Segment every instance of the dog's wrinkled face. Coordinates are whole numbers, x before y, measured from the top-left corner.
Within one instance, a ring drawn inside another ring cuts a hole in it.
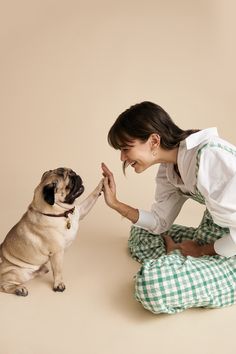
[[[76,174],[73,170],[66,168],[56,168],[58,169],[51,170],[44,173],[41,179],[42,191],[44,200],[49,204],[52,205],[59,202],[60,203],[73,204],[76,198],[77,198],[84,192],[84,188],[82,180],[80,176]]]

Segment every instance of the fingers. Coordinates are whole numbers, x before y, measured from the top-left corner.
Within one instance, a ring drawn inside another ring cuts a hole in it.
[[[104,177],[104,188],[106,189],[110,188],[109,189],[114,192],[116,187],[115,184],[114,179],[110,177],[106,177],[108,176]]]
[[[178,244],[175,243],[172,238],[168,235],[167,235],[163,237],[164,239],[165,244],[166,248],[166,250],[167,254],[174,250],[179,248]]]
[[[106,164],[102,162],[101,165],[102,170],[105,171],[109,171],[108,167],[105,165]]]
[[[112,173],[105,164],[105,162],[104,164],[102,161],[101,166],[103,173],[104,176],[112,176]]]
[[[108,178],[109,186],[114,188],[115,187],[115,183],[114,179],[113,174],[103,162],[101,165],[101,166],[103,173],[103,175],[106,179],[106,177]]]
[[[175,246],[176,244],[173,240],[169,235],[167,235],[163,237],[166,245],[167,247],[170,246],[168,247],[172,246]]]
[[[105,188],[109,187],[109,182],[108,177],[104,177],[103,185],[104,187]]]
[[[108,189],[111,190],[111,185],[110,181],[108,177],[106,177],[105,176],[103,185],[105,190],[108,191]]]

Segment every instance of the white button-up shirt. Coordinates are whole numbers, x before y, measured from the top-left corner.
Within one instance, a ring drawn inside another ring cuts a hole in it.
[[[195,193],[197,187],[205,200],[206,206],[210,213],[215,223],[223,227],[228,227],[230,232],[214,243],[214,247],[217,254],[228,257],[236,255],[236,147],[218,137],[217,128],[209,128],[192,134],[180,143],[178,151],[177,163],[181,179],[175,171],[173,163],[161,163],[156,178],[156,184],[155,203],[153,204],[150,212],[139,210],[139,218],[135,226],[143,228],[154,234],[159,234],[169,230],[180,211],[185,201],[189,198],[188,194]],[[196,176],[196,161],[198,150],[206,144],[208,144],[201,152],[197,178]]]

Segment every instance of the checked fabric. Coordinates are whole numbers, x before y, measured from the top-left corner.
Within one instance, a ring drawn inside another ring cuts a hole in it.
[[[175,314],[191,307],[220,308],[234,304],[236,300],[236,256],[229,258],[218,256],[205,256],[198,258],[188,256],[184,257],[177,249],[166,256],[166,252],[163,237],[167,233],[172,237],[175,242],[181,242],[185,240],[196,240],[200,244],[204,244],[213,242],[229,231],[228,228],[222,228],[214,223],[208,210],[206,210],[200,224],[197,228],[183,226],[174,224],[168,232],[160,235],[152,234],[141,228],[132,226],[128,244],[131,256],[142,264],[141,268],[135,277],[135,297],[142,305],[146,309],[156,314],[162,313]],[[206,204],[203,197],[197,189],[195,194],[189,196],[193,199],[203,204]],[[199,162],[201,152],[207,145],[198,151],[197,157],[196,172],[198,172]],[[217,144],[217,148],[225,148],[222,146]],[[227,149],[231,154],[236,152]]]

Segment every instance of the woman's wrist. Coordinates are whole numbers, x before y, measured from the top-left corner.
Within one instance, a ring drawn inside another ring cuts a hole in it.
[[[125,218],[129,211],[129,206],[117,200],[116,200],[112,206],[112,209],[116,210],[119,213]]]
[[[118,212],[119,214],[128,219],[133,223],[136,223],[139,217],[139,213],[138,209],[136,209],[121,202],[117,200],[112,206],[112,208]]]
[[[121,202],[116,199],[117,200],[114,200],[112,204],[110,206],[111,208],[119,212],[120,207],[121,203]]]

